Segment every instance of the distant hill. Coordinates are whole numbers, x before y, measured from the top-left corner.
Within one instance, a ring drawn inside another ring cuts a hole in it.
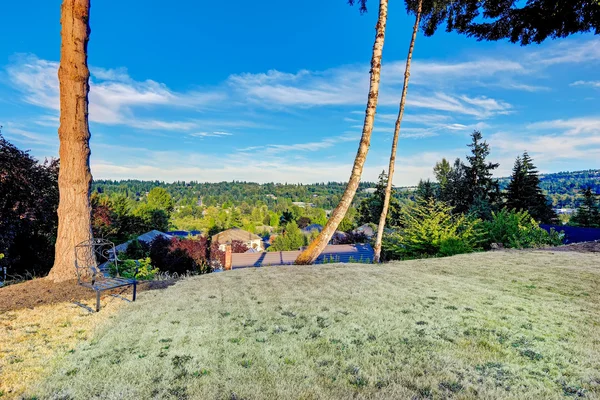
[[[600,193],[600,169],[589,169],[591,170],[552,173],[540,175],[540,185],[542,189],[552,201],[554,208],[576,208],[580,202],[581,193],[589,186],[596,193]],[[511,178],[505,178],[500,178],[499,182],[502,190],[506,189]]]
[[[141,198],[154,187],[160,186],[166,188],[177,202],[182,201],[186,202],[202,200],[202,204],[209,205],[222,204],[226,202],[255,204],[259,202],[267,204],[275,204],[284,200],[311,203],[320,208],[330,209],[336,206],[345,188],[345,182],[333,182],[310,184],[267,183],[261,184],[250,182],[235,181],[214,183],[182,182],[167,183],[158,181],[124,180],[120,181],[106,180],[98,180],[93,182],[93,190],[104,193],[122,193],[133,199]],[[555,208],[574,208],[578,206],[580,201],[580,193],[589,186],[597,193],[600,193],[600,169],[582,171],[562,172],[541,175],[541,184],[542,188],[551,200]],[[365,190],[376,186],[376,182],[361,182],[354,204],[358,204],[361,199],[370,195],[371,190]],[[409,197],[416,187],[398,187],[397,191],[400,197]],[[511,179],[506,177],[498,180],[503,191]]]

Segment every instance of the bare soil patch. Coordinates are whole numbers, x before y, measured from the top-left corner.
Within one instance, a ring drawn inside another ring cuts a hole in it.
[[[36,307],[44,305],[61,303],[66,302],[84,302],[95,298],[95,292],[87,288],[78,285],[76,280],[63,282],[59,283],[55,283],[48,279],[40,278],[17,284],[10,285],[0,289],[0,312]],[[158,289],[162,289],[174,284],[174,281],[153,281],[139,284],[137,289],[140,291]],[[116,294],[131,295],[132,288],[128,288],[123,292],[124,288],[120,288],[112,291],[103,292],[103,296],[111,294]]]
[[[593,242],[575,243],[562,246],[545,248],[541,250],[549,251],[568,252],[591,253],[600,253],[600,241],[595,241]]]

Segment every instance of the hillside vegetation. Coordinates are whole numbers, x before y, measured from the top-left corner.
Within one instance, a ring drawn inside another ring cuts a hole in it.
[[[246,399],[265,398],[324,399],[333,398],[536,398],[553,399],[567,396],[600,398],[600,292],[600,258],[595,254],[530,251],[508,251],[464,255],[447,258],[396,262],[379,266],[357,264],[253,268],[189,278],[165,290],[142,293],[137,302],[126,305],[114,319],[109,319],[94,336],[59,359],[45,381],[29,389],[28,394],[40,398],[174,398]]]

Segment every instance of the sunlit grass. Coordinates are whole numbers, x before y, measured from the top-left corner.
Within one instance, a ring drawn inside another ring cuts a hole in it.
[[[380,266],[358,264],[253,268],[189,278],[165,290],[141,293],[138,303],[129,304],[85,342],[59,360],[51,375],[27,393],[42,398],[188,398],[225,399],[298,398],[529,398],[600,397],[600,256],[588,254],[537,252],[498,252],[387,264]]]
[[[0,313],[0,398],[17,398],[27,388],[42,377],[49,370],[52,360],[56,360],[74,350],[78,344],[87,340],[92,336],[97,325],[114,315],[116,311],[120,306],[119,302],[103,301],[108,304],[102,313],[92,314],[76,305],[68,303],[41,306],[33,309],[25,309]]]

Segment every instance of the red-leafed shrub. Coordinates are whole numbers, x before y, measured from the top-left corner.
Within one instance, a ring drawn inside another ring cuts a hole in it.
[[[210,260],[211,260],[210,264],[212,268],[213,269],[222,268],[225,264],[225,252],[220,250],[218,242],[214,241],[216,242],[212,242],[210,249]]]
[[[163,272],[182,274],[187,272],[206,273],[211,271],[208,258],[208,250],[207,239],[203,237],[195,239],[186,239],[174,238],[170,240],[163,237],[158,237],[152,241],[150,248],[150,257],[153,265]]]
[[[249,248],[244,242],[237,240],[233,240],[231,244],[232,252],[233,253],[245,253]]]

